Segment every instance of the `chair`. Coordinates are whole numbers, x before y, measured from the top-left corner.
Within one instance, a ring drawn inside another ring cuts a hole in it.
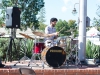
[[[19,68],[20,75],[36,75],[36,73],[34,72],[35,71],[30,68]]]

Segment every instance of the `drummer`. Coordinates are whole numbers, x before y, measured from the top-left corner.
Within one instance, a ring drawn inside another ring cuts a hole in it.
[[[56,32],[56,30],[55,26],[58,20],[56,19],[58,18],[51,18],[50,21],[50,25],[48,25],[45,29],[45,35],[46,33],[48,37],[45,38],[45,42],[49,40],[54,41],[54,39],[56,39],[59,33],[60,32]]]

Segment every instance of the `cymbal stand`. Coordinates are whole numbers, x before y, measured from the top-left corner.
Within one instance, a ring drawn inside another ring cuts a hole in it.
[[[35,60],[36,55],[39,59],[40,61],[40,56],[39,58],[40,53],[36,53],[36,46],[37,40],[35,36],[35,42],[34,40],[35,44],[34,42],[34,48],[33,49],[35,50],[34,53],[32,49],[32,56],[29,63],[28,64],[29,67],[31,63],[35,63],[36,66],[40,66],[34,62]],[[38,39],[38,41],[39,41],[39,40]]]
[[[79,59],[78,54],[78,43],[76,43],[75,45],[76,51],[75,49],[76,53],[75,57],[76,59],[75,60],[75,64],[76,66],[80,65],[82,68],[82,65]]]
[[[75,60],[76,60],[75,56],[77,56],[73,53],[76,53],[75,50],[76,47],[73,47],[72,42],[73,44],[72,38],[73,37],[69,38],[68,37],[69,43],[70,52],[67,56],[66,61],[66,65],[68,68],[69,64],[75,64]],[[69,41],[69,39],[70,39],[70,40]]]
[[[25,63],[25,60],[28,60],[31,59],[26,56],[27,47],[26,45],[27,41],[27,38],[25,38],[24,41],[25,46],[23,47],[26,48],[22,50],[24,50],[24,55],[18,62],[14,64],[15,67],[17,63],[20,63],[20,61],[24,60]],[[22,43],[21,44],[22,46]],[[23,65],[23,62],[22,63]]]
[[[73,39],[71,39],[71,51],[69,55],[69,61],[74,64],[75,61],[75,64],[76,66],[81,65],[82,67],[82,65],[78,57],[78,43],[76,43],[75,46],[74,44],[72,48]],[[75,53],[76,54],[73,53],[74,51]],[[74,61],[73,60],[74,58]]]
[[[82,68],[82,64],[78,56],[78,43],[76,43],[73,49],[76,49],[74,50],[75,52],[75,57],[74,55],[75,59],[75,66],[79,66],[79,64]]]

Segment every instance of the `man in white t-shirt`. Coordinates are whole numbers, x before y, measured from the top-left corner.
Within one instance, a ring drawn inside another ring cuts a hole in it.
[[[60,32],[56,32],[56,30],[55,26],[58,20],[56,19],[58,18],[51,18],[50,21],[50,25],[48,25],[45,29],[45,33],[48,37],[45,38],[45,43],[48,42],[52,41],[53,43],[54,39],[56,39],[59,33]]]

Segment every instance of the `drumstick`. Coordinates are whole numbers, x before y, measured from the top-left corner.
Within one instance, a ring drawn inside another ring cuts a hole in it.
[[[65,26],[58,32],[59,34],[65,27]]]

